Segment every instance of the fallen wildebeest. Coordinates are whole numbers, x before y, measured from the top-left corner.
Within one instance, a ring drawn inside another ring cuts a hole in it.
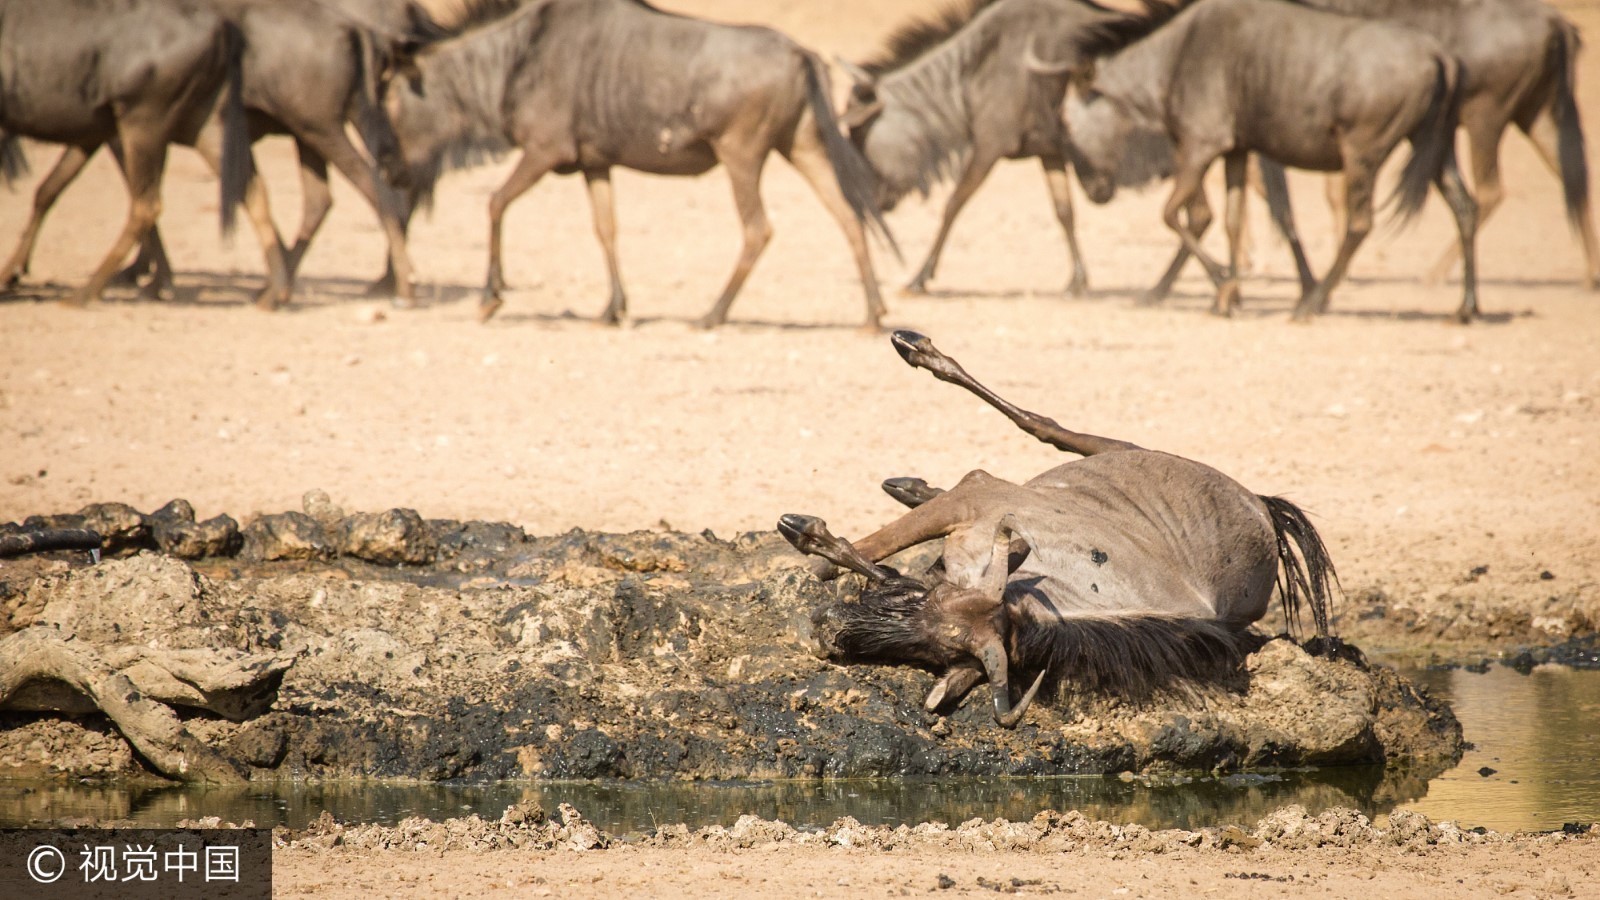
[[[1585,276],[1588,288],[1600,287],[1600,252],[1591,211],[1585,141],[1575,96],[1577,55],[1581,44],[1576,27],[1556,10],[1540,0],[1296,0],[1303,5],[1411,26],[1434,36],[1462,65],[1460,124],[1468,143],[1480,228],[1505,197],[1498,164],[1501,137],[1512,123],[1527,135],[1542,159],[1561,180],[1569,223],[1580,238],[1586,262]],[[1459,257],[1458,245],[1448,245],[1429,276],[1442,281]]]
[[[249,117],[251,142],[270,134],[286,134],[294,138],[302,170],[304,213],[300,234],[294,246],[286,251],[271,217],[265,188],[260,178],[251,177],[244,200],[266,259],[267,283],[256,303],[267,310],[289,301],[295,270],[328,209],[327,164],[330,160],[374,207],[388,239],[392,265],[404,274],[395,281],[396,297],[406,303],[412,299],[412,282],[399,215],[400,201],[370,160],[354,147],[346,133],[346,121],[359,122],[363,135],[388,138],[370,149],[375,157],[398,175],[398,151],[381,109],[377,87],[383,70],[402,46],[414,40],[412,18],[369,24],[317,0],[197,0],[233,21],[244,37],[243,98]],[[25,272],[43,217],[99,147],[70,145],[37,190],[32,215],[5,272]],[[144,238],[139,259],[127,274],[153,274],[148,288],[158,294],[169,292],[173,276],[156,226]],[[202,137],[190,142],[214,169],[220,168],[219,147]],[[365,14],[386,8],[369,2]],[[391,6],[395,14],[407,12],[403,6]]]
[[[168,143],[204,141],[214,148],[221,167],[221,213],[224,232],[231,231],[234,208],[240,201],[253,168],[239,81],[242,42],[235,27],[209,8],[186,0],[63,0],[53,3],[0,0],[0,169],[8,183],[23,165],[16,139],[21,136],[70,145],[86,156],[100,145],[115,139],[122,147],[121,167],[129,189],[130,206],[126,225],[96,272],[67,302],[78,306],[98,298],[124,258],[154,224],[160,209],[160,188]],[[0,285],[10,286],[19,273],[11,267],[0,271]]]
[[[786,514],[777,527],[796,548],[866,576],[868,583],[859,600],[826,606],[814,612],[815,633],[825,657],[840,662],[921,665],[942,673],[925,700],[929,711],[952,705],[984,677],[990,683],[997,722],[1014,727],[1043,684],[1139,695],[1173,681],[1223,678],[1259,640],[1248,628],[1265,615],[1277,584],[1288,628],[1297,629],[1302,600],[1308,603],[1319,635],[1327,635],[1330,589],[1336,574],[1320,537],[1300,509],[1284,498],[1259,496],[1209,466],[1117,440],[1072,432],[1048,419],[1013,406],[976,381],[922,335],[900,330],[891,339],[905,361],[974,393],[1042,442],[1084,456],[1017,485],[976,470],[942,493],[915,479],[890,479],[884,489],[913,510],[854,545],[830,534],[820,518]],[[920,578],[904,576],[878,562],[900,551],[942,537],[942,557]],[[1009,684],[1016,673],[1033,674],[1033,683],[1013,706]]]
[[[1165,128],[1173,142],[1174,186],[1163,216],[1184,244],[1156,292],[1167,286],[1191,253],[1200,260],[1217,288],[1214,312],[1229,314],[1238,295],[1237,273],[1246,167],[1251,151],[1296,168],[1344,173],[1346,226],[1337,256],[1323,279],[1303,292],[1293,315],[1301,321],[1321,312],[1373,222],[1376,171],[1402,139],[1413,145],[1395,194],[1402,220],[1420,210],[1431,182],[1437,184],[1454,213],[1464,257],[1463,301],[1456,315],[1465,322],[1478,313],[1474,243],[1476,212],[1456,165],[1454,139],[1459,103],[1459,64],[1430,37],[1412,29],[1269,0],[1202,0],[1107,62],[1091,88],[1066,107],[1069,137],[1078,154],[1072,160],[1091,197],[1109,197],[1123,150],[1121,137],[1130,127]],[[1228,192],[1226,214],[1231,266],[1225,269],[1204,252],[1198,240],[1212,217],[1201,185],[1205,171],[1218,156],[1224,159]]]
[[[510,177],[489,199],[490,261],[479,317],[488,319],[502,303],[502,218],[508,205],[550,171],[585,175],[597,233],[606,255],[611,297],[603,319],[616,324],[627,312],[617,259],[610,168],[617,166],[663,175],[696,175],[720,163],[727,169],[743,228],[744,246],[733,274],[701,326],[719,325],[771,235],[759,192],[760,175],[768,155],[775,150],[795,166],[840,225],[855,257],[867,302],[867,325],[876,327],[884,311],[862,228],[864,218],[888,234],[873,204],[874,182],[871,170],[840,132],[829,102],[826,67],[813,55],[773,29],[713,23],[659,11],[640,0],[536,0],[498,21],[428,48],[417,55],[415,71],[389,88],[388,109],[420,199],[426,195],[444,162],[461,162],[474,147],[520,147],[522,154]]]
[[[1119,12],[1082,0],[972,0],[965,7],[951,7],[935,19],[910,23],[893,34],[881,56],[858,66],[844,64],[855,82],[842,120],[879,179],[878,207],[887,211],[913,189],[926,196],[932,184],[953,176],[956,182],[926,260],[905,290],[921,294],[934,273],[954,219],[1000,159],[1039,158],[1074,268],[1067,290],[1077,296],[1087,289],[1087,275],[1075,234],[1066,165],[1068,149],[1060,114],[1068,70],[1041,77],[1027,67],[1029,54],[1043,54],[1077,68],[1087,68],[1097,55],[1115,50],[1169,18],[1173,7],[1156,1],[1142,16]]]

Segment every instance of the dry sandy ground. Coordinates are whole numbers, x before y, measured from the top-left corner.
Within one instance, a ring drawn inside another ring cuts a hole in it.
[[[688,326],[711,302],[737,255],[738,230],[724,176],[666,180],[616,173],[622,256],[637,324],[617,331],[590,322],[605,302],[604,274],[580,180],[550,177],[514,207],[507,219],[509,303],[487,327],[473,319],[485,258],[485,201],[509,163],[448,176],[411,242],[426,308],[396,312],[359,296],[382,262],[376,220],[342,182],[293,309],[269,316],[248,306],[261,265],[247,235],[228,247],[215,236],[216,185],[190,152],[173,153],[162,222],[183,290],[176,303],[134,302],[124,293],[83,312],[44,302],[86,277],[123,221],[122,183],[100,158],[53,213],[27,286],[0,309],[0,521],[118,499],[148,511],[183,496],[204,516],[296,509],[305,490],[322,487],[349,510],[412,506],[425,516],[509,520],[541,534],[574,528],[766,529],[784,511],[822,514],[841,535],[859,535],[895,514],[877,481],[910,473],[947,486],[975,466],[1022,480],[1060,461],[971,398],[903,366],[882,337],[860,333],[861,294],[840,235],[791,169],[774,161],[764,183],[776,235],[723,330],[703,335]],[[1246,308],[1231,322],[1206,315],[1210,286],[1192,274],[1165,308],[1137,309],[1132,298],[1161,272],[1175,242],[1156,217],[1161,189],[1078,211],[1094,291],[1088,299],[1062,298],[1066,256],[1035,165],[1003,164],[959,221],[933,296],[891,300],[890,325],[918,328],[1015,401],[1079,428],[1208,461],[1262,493],[1284,493],[1313,512],[1353,593],[1424,600],[1469,583],[1487,599],[1551,618],[1554,636],[1600,607],[1600,297],[1580,288],[1581,258],[1561,215],[1558,186],[1519,135],[1504,144],[1510,197],[1480,240],[1486,321],[1464,328],[1450,323],[1459,288],[1418,282],[1453,231],[1437,201],[1408,232],[1379,229],[1360,254],[1329,315],[1307,327],[1286,321],[1296,291],[1285,253],[1255,224],[1261,272],[1246,284]],[[1517,891],[1547,895],[1593,859],[1562,848],[1551,859],[1499,848],[1426,863],[1346,857],[1220,858],[1197,871],[1157,860],[870,856],[800,849],[687,858],[663,851],[629,851],[602,870],[575,856],[464,862],[444,871],[435,859],[291,861],[282,882],[295,892],[369,883],[379,892],[480,893],[506,881],[638,893],[856,893],[931,889],[942,870],[970,890],[976,876],[1037,878],[1090,894],[1227,891],[1250,895],[1325,886],[1336,896]],[[862,54],[919,2],[706,3],[669,3],[726,18],[769,21],[827,53]],[[939,206],[910,200],[890,217],[909,260],[876,254],[886,283],[901,283],[930,241]],[[1294,180],[1313,259],[1324,266],[1334,247],[1316,178]],[[298,207],[291,151],[281,140],[259,148],[283,220]],[[35,175],[0,197],[0,247],[15,237],[50,151],[31,146]],[[1582,57],[1580,94],[1589,123],[1600,122],[1600,53]],[[1600,33],[1600,9],[1563,4],[1589,34]],[[1296,886],[1223,877],[1256,870],[1297,876]]]
[[[1376,897],[1553,898],[1588,896],[1600,874],[1593,840],[1546,845],[1530,839],[1511,844],[1434,850],[1423,855],[1396,849],[1185,852],[1159,855],[1100,853],[1049,854],[1009,851],[947,852],[926,849],[891,853],[866,850],[772,846],[743,850],[616,849],[593,853],[499,851],[480,855],[395,852],[325,854],[308,851],[276,851],[274,894],[285,897],[385,896],[394,898],[475,897],[819,897],[1064,895],[1092,898],[1197,897],[1262,898],[1294,895],[1360,900]]]

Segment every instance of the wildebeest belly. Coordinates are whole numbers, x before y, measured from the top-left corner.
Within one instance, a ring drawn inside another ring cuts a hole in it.
[[[1126,451],[1103,454],[1058,467],[1025,484],[1038,500],[1010,510],[1014,531],[1030,543],[1031,554],[1007,582],[1009,601],[1036,605],[1041,613],[1064,616],[1142,611],[1250,622],[1266,611],[1276,571],[1276,535],[1264,506],[1254,494],[1218,471],[1189,460],[1151,451]]]

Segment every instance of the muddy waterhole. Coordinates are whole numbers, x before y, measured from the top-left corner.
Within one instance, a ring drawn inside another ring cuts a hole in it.
[[[1542,665],[1527,674],[1496,664],[1481,672],[1468,669],[1407,669],[1405,674],[1452,704],[1473,746],[1456,766],[1439,773],[1365,767],[1159,779],[1105,777],[904,779],[739,782],[517,782],[426,784],[386,781],[256,784],[235,788],[178,787],[12,780],[0,783],[0,828],[72,820],[132,822],[149,827],[209,816],[235,822],[302,827],[326,810],[341,822],[393,824],[411,815],[439,819],[475,814],[493,819],[512,803],[536,801],[548,809],[570,802],[601,828],[619,836],[646,834],[660,824],[730,825],[744,813],[788,821],[796,827],[821,826],[848,815],[869,826],[1002,817],[1024,821],[1043,809],[1077,810],[1092,818],[1156,828],[1188,828],[1251,822],[1286,804],[1302,804],[1313,816],[1330,807],[1351,807],[1375,818],[1401,807],[1462,825],[1502,831],[1560,829],[1565,823],[1600,820],[1600,671]]]

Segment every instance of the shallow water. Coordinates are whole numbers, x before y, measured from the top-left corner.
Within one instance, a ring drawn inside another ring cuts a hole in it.
[[[1480,674],[1464,670],[1412,672],[1412,676],[1452,703],[1476,749],[1444,774],[1384,771],[1377,767],[1148,782],[1097,777],[735,783],[512,783],[464,785],[374,783],[260,784],[236,788],[163,787],[0,781],[0,828],[66,819],[127,820],[150,826],[171,825],[184,818],[218,816],[227,821],[300,827],[326,810],[341,821],[393,823],[407,816],[496,818],[512,802],[537,801],[548,810],[568,801],[603,829],[619,835],[648,831],[658,824],[731,825],[742,813],[782,819],[796,826],[819,826],[848,815],[868,825],[993,818],[1026,819],[1043,809],[1077,810],[1092,818],[1163,828],[1255,823],[1262,815],[1285,804],[1300,803],[1314,814],[1333,806],[1353,807],[1375,818],[1401,806],[1462,824],[1501,830],[1551,830],[1570,822],[1600,822],[1600,672],[1541,667],[1527,676],[1499,666]]]

